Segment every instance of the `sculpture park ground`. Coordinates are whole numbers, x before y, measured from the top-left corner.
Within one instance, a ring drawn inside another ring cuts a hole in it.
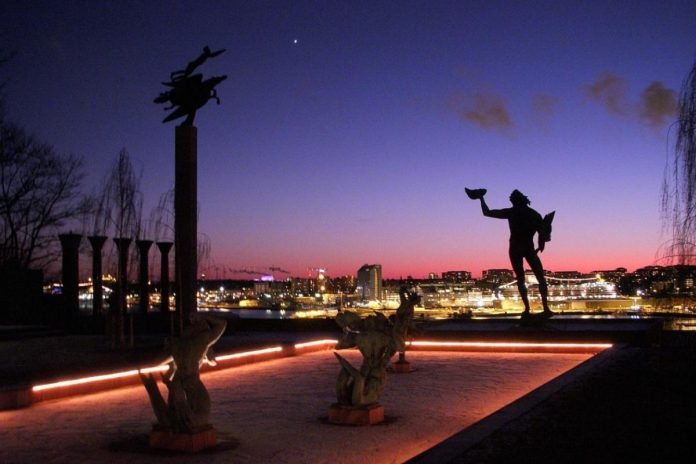
[[[364,427],[331,425],[327,420],[328,407],[335,399],[334,383],[338,368],[331,350],[300,355],[203,374],[212,399],[211,419],[218,432],[219,444],[215,449],[194,455],[178,455],[149,448],[147,442],[150,424],[155,421],[145,390],[139,385],[94,394],[39,403],[27,409],[0,412],[2,446],[0,461],[8,463],[39,462],[151,462],[158,459],[185,462],[402,462],[429,448],[589,358],[589,354],[411,352],[408,357],[418,369],[411,374],[392,374],[381,401],[387,410],[384,424]],[[358,363],[360,355],[355,351],[343,352],[347,359]]]
[[[445,457],[414,458],[418,462],[496,463],[621,462],[688,462],[683,459],[696,456],[691,435],[696,425],[694,385],[696,378],[696,334],[661,329],[660,320],[610,320],[557,317],[548,322],[550,331],[519,327],[517,320],[448,322],[427,335],[446,339],[559,338],[580,340],[610,340],[622,344],[589,359],[536,390],[530,389],[546,380],[515,377],[518,369],[526,370],[528,361],[537,358],[543,369],[550,366],[545,360],[560,359],[553,354],[442,353],[406,351],[415,371],[409,374],[389,374],[381,402],[387,411],[385,423],[366,427],[350,427],[327,424],[328,407],[335,399],[335,383],[338,367],[331,350],[206,373],[202,376],[212,399],[211,423],[219,430],[220,447],[197,455],[179,455],[148,449],[147,437],[155,419],[145,391],[136,375],[132,386],[106,392],[36,403],[27,408],[0,411],[0,462],[268,462],[350,462],[354,453],[376,453],[373,462],[401,462],[429,447],[445,451]],[[104,337],[40,333],[16,338],[17,327],[0,327],[0,393],[22,381],[33,382],[150,364],[161,347],[161,337],[137,338],[135,349],[114,352]],[[336,338],[336,332],[264,332],[239,330],[219,340],[219,354],[290,341]],[[349,361],[359,363],[358,351],[343,351]],[[517,394],[523,397],[494,413],[499,405],[509,403]]]

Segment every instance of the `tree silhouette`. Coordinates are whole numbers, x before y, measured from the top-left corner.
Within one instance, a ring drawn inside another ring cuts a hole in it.
[[[154,241],[174,241],[174,224],[175,220],[174,211],[174,190],[173,188],[162,194],[157,205],[152,210],[150,216],[150,223],[154,232]],[[197,240],[197,264],[199,269],[204,261],[208,260],[210,256],[212,247],[211,240],[207,234],[199,232]]]
[[[671,240],[664,248],[665,257],[683,264],[694,261],[696,257],[696,59],[682,85],[679,102],[679,119],[672,125],[677,127],[677,135],[673,155],[668,159],[663,180],[661,209],[665,226],[671,229]]]
[[[7,269],[44,269],[60,256],[56,236],[70,219],[78,219],[87,206],[79,191],[82,163],[81,159],[72,155],[60,155],[49,145],[40,142],[20,128],[8,121],[0,113],[0,267]]]
[[[107,235],[111,234],[115,237],[139,237],[142,224],[142,195],[140,191],[141,175],[136,174],[128,153],[126,149],[122,149],[103,185],[103,189],[96,202],[93,217],[93,233]]]

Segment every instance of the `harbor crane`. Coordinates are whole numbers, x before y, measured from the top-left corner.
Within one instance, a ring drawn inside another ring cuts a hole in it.
[[[290,272],[279,267],[275,266],[248,266],[240,269],[235,269],[229,268],[229,272],[236,274],[261,275],[268,275],[270,270],[270,274],[277,273],[286,274],[290,274]]]

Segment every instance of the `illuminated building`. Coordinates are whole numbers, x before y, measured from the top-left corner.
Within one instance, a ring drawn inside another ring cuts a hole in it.
[[[584,299],[614,299],[618,297],[615,283],[605,281],[596,276],[583,275],[574,272],[553,273],[546,276],[548,287],[548,293],[549,301],[560,301]],[[518,298],[519,294],[516,282],[514,279],[506,283],[500,285],[501,295],[504,298]],[[529,271],[525,273],[525,279],[528,289],[530,298],[538,298],[538,283],[536,277]],[[574,277],[558,277],[559,274]]]
[[[377,264],[371,265],[365,264],[357,271],[357,290],[363,300],[375,300],[380,301],[383,299],[382,276],[382,268],[381,264]]]
[[[483,270],[482,275],[482,280],[489,284],[498,285],[506,283],[514,279],[514,275],[511,269],[489,269],[487,270]]]
[[[595,275],[604,280],[618,285],[623,277],[627,274],[627,268],[620,267],[613,270],[600,270],[592,271],[591,274]]]
[[[356,280],[355,276],[349,275],[333,278],[331,280],[332,289],[337,292],[340,292],[344,294],[350,293],[354,293],[356,285]]]
[[[633,295],[639,294],[643,295],[662,296],[673,295],[690,296],[694,294],[694,285],[696,281],[696,266],[690,265],[674,265],[670,266],[649,266],[638,269],[630,274],[625,274],[624,289],[625,293]]]
[[[315,279],[315,286],[317,293],[321,294],[327,291],[327,282],[326,269],[322,268],[316,268],[317,275]]]
[[[442,273],[442,280],[449,282],[459,283],[471,280],[472,276],[471,277],[471,272],[467,271],[447,271]]]

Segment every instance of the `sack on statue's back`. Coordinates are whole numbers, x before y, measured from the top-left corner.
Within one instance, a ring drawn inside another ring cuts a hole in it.
[[[552,224],[555,214],[555,210],[543,217],[541,225],[539,229],[539,237],[540,241],[547,242],[551,241]]]

